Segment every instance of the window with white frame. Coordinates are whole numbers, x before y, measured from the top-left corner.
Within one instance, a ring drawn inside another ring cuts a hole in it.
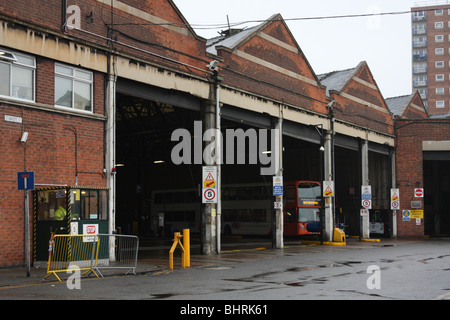
[[[444,27],[444,23],[442,22],[435,22],[435,29],[443,29]]]
[[[35,75],[36,63],[34,57],[14,52],[13,53],[17,60],[15,61],[9,61],[0,59],[0,96],[4,96],[9,97],[31,101],[35,101]],[[0,48],[0,50],[3,54],[10,53]]]
[[[435,81],[438,82],[443,82],[444,80],[444,74],[437,74],[435,77]]]
[[[89,112],[93,112],[92,94],[93,90],[93,73],[85,70],[64,65],[56,64],[55,67],[55,105],[57,106],[71,108]]]
[[[445,106],[445,101],[441,100],[437,100],[439,101],[436,101],[436,108],[444,108]]]
[[[443,16],[443,9],[436,9],[435,12],[435,16]]]
[[[444,66],[444,62],[442,61],[436,61],[435,63],[435,67],[438,68],[443,68]]]
[[[444,40],[444,36],[442,35],[435,35],[435,42],[443,42]]]
[[[444,48],[435,48],[435,55],[444,55]]]
[[[445,93],[445,89],[443,87],[439,87],[437,88],[436,89],[436,95],[443,95]]]

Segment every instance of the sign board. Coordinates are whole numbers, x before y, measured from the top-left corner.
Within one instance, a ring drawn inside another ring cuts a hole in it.
[[[415,188],[414,191],[414,196],[417,198],[423,198],[424,196],[424,189],[422,188]]]
[[[34,172],[30,172],[24,171],[26,172],[18,172],[17,174],[18,190],[33,190],[34,188]]]
[[[333,197],[334,195],[334,181],[323,181],[323,197]]]
[[[399,189],[391,189],[391,210],[399,210],[400,206],[400,200],[399,193],[400,195]]]
[[[281,176],[274,176],[273,179],[273,196],[282,196],[283,194],[283,177]]]
[[[367,209],[361,209],[360,212],[361,217],[369,217],[369,210]]]
[[[96,237],[93,236],[96,235],[98,235],[99,231],[99,225],[97,224],[84,224],[83,227],[83,235],[93,235],[92,237],[83,237],[83,242],[94,242],[96,241]]]
[[[203,166],[202,169],[202,203],[217,203],[217,193],[216,189],[217,183],[216,181],[217,177],[217,167],[215,166]]]
[[[402,213],[402,220],[405,221],[410,221],[411,216],[410,211],[411,210],[403,210]]]
[[[362,200],[362,207],[366,209],[372,209],[372,201],[369,199],[364,199],[366,200]]]
[[[78,226],[78,222],[71,222],[70,225],[70,234],[73,235],[78,235],[79,233]]]
[[[274,202],[274,209],[278,209],[282,210],[283,206],[283,203],[281,202]]]
[[[370,200],[372,199],[371,192],[371,186],[361,186],[361,199],[364,200]]]
[[[424,216],[423,211],[424,210],[410,210],[410,215],[412,219],[423,219]]]

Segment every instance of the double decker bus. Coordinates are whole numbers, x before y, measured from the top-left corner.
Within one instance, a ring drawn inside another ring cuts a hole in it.
[[[314,224],[317,230],[320,222],[321,196],[321,186],[320,182],[314,181],[293,181],[291,182],[285,182],[284,186],[285,190],[284,221],[284,235],[289,236],[300,236],[314,234],[315,232],[308,231],[307,224]]]

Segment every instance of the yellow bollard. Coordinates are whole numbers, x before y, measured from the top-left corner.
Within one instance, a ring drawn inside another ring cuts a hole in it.
[[[169,252],[169,266],[170,270],[173,270],[173,253],[179,244],[182,252],[182,258],[181,260],[182,264],[182,268],[186,267],[185,266],[185,250],[180,240],[183,236],[178,232],[174,233],[174,242]]]
[[[185,265],[186,267],[190,267],[190,230],[188,229],[184,229],[183,232],[183,244],[185,252],[184,256],[185,258]]]

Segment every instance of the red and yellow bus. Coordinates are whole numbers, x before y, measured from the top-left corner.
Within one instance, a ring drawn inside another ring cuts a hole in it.
[[[313,234],[317,232],[311,232],[307,230],[307,224],[315,224],[315,231],[317,231],[320,221],[321,197],[321,186],[320,182],[314,181],[293,181],[291,182],[285,182],[284,186],[285,190],[284,221],[284,235],[289,236],[297,236]]]

